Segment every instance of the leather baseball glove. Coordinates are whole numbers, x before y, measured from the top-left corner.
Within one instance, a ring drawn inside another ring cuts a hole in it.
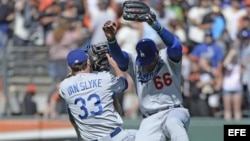
[[[106,71],[110,70],[110,68],[108,60],[106,56],[106,53],[108,53],[108,43],[106,42],[100,42],[102,43],[95,44],[88,46],[87,52],[89,56],[90,60],[92,64],[92,67],[93,71]]]
[[[156,15],[150,9],[148,5],[141,1],[132,1],[128,0],[130,1],[125,1],[123,4],[123,15],[122,15],[125,20],[135,21],[142,22],[146,22],[151,25],[156,21]]]

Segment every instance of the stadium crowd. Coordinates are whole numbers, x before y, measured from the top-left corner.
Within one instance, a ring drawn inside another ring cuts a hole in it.
[[[249,108],[250,106],[250,0],[143,0],[151,7],[162,24],[179,38],[183,46],[182,73],[182,91],[184,99],[184,106],[190,110],[191,116],[209,116],[213,117],[218,116],[222,117],[226,120],[234,119],[239,120],[245,116],[250,116]],[[62,109],[58,110],[53,110],[56,102],[60,101],[56,93],[57,85],[67,74],[66,54],[72,49],[84,47],[87,44],[96,44],[107,40],[101,28],[107,20],[117,21],[118,26],[117,39],[120,44],[122,49],[131,52],[135,52],[135,46],[138,40],[145,37],[150,38],[155,41],[160,49],[164,47],[158,35],[145,23],[126,21],[121,18],[122,14],[122,4],[124,0],[0,0],[0,49],[5,47],[7,41],[11,40],[15,46],[26,47],[24,46],[44,47],[48,47],[49,60],[48,69],[49,76],[52,80],[52,87],[48,97],[48,105],[44,111],[43,116],[54,118],[61,113],[66,113]],[[128,75],[129,85],[128,89],[124,93],[119,95],[120,102],[123,109],[123,116],[130,118],[137,118],[140,114],[138,107],[137,97],[134,90],[132,81]],[[0,92],[0,102],[5,100],[3,92]],[[35,114],[37,110],[31,110],[28,114]]]

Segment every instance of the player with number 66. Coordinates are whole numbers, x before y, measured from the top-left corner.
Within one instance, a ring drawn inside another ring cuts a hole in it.
[[[140,112],[144,115],[140,125],[139,130],[136,135],[136,141],[166,141],[166,137],[172,141],[189,141],[188,133],[187,130],[189,125],[190,115],[188,109],[182,106],[183,102],[181,88],[181,72],[182,50],[182,45],[176,36],[166,29],[157,21],[156,17],[152,11],[148,13],[139,12],[145,9],[149,9],[146,4],[140,1],[125,1],[123,5],[123,18],[140,22],[147,22],[158,34],[166,46],[164,49],[158,49],[154,41],[148,38],[139,40],[135,48],[137,53],[133,54],[123,51],[122,50],[116,40],[115,35],[117,31],[117,27],[115,23],[111,21],[108,21],[104,24],[103,29],[109,44],[109,52],[121,69],[128,72],[133,80],[135,85],[136,91],[138,96]]]

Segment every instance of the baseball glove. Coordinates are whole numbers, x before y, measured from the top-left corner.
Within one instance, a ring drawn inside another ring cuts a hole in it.
[[[156,20],[156,15],[150,10],[149,6],[144,3],[145,2],[139,1],[132,1],[128,0],[130,1],[125,1],[123,4],[123,15],[122,15],[125,20],[135,21],[142,22],[146,22],[150,24],[151,26]]]
[[[107,52],[108,54],[108,43],[106,42],[101,42],[101,43],[90,45],[88,47],[87,52],[89,56],[90,60],[92,64],[92,67],[93,71],[106,71],[110,70],[110,68],[106,55]]]

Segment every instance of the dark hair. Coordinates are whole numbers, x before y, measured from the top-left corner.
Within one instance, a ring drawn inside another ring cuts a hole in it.
[[[75,75],[75,73],[85,69],[87,68],[87,61],[82,62],[78,63],[71,67],[73,75],[74,73]]]

